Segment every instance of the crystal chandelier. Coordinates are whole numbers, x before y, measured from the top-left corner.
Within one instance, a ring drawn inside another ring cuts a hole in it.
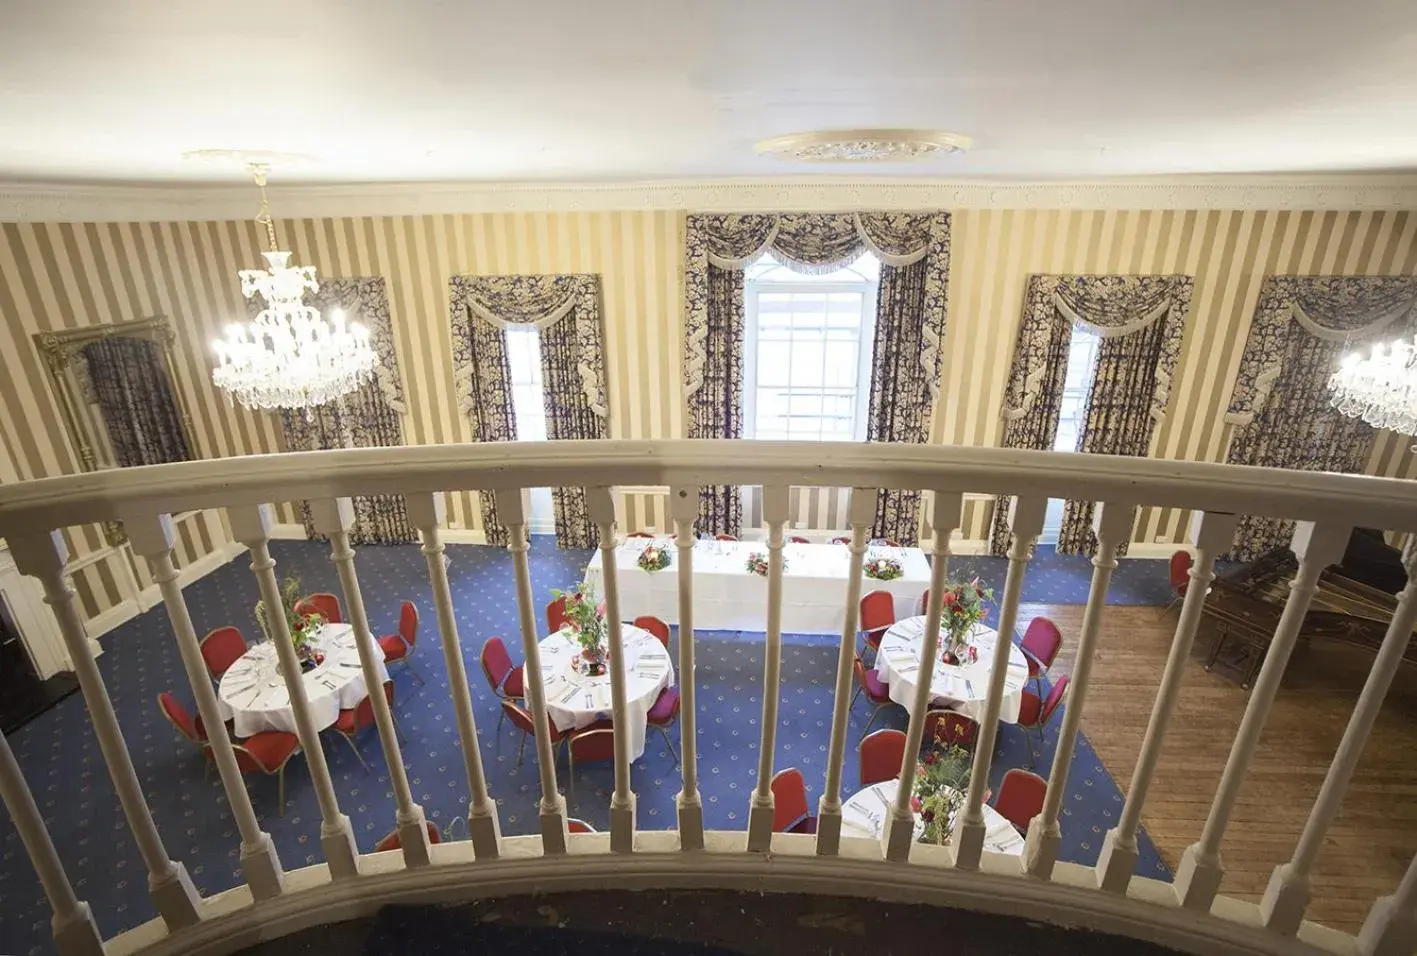
[[[1417,366],[1417,337],[1412,342],[1398,340],[1388,344],[1376,343],[1367,357],[1356,352],[1346,354],[1328,384],[1332,392],[1331,405],[1344,414],[1359,418],[1375,428],[1387,429],[1408,435],[1417,434]]]
[[[213,382],[246,408],[304,410],[307,418],[315,407],[354,391],[370,379],[377,361],[367,329],[357,322],[347,322],[342,310],[334,310],[327,322],[318,310],[303,303],[303,294],[319,290],[314,266],[290,266],[290,252],[278,250],[266,192],[267,165],[253,163],[250,168],[261,194],[260,211],[255,221],[264,226],[270,249],[263,253],[268,269],[239,271],[243,296],[249,299],[258,293],[266,304],[253,321],[228,325],[225,338],[212,342],[218,361],[212,372]]]

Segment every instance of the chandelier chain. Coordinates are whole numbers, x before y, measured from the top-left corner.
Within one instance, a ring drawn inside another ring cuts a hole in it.
[[[269,171],[269,165],[262,163],[252,163],[249,167],[260,193],[260,206],[255,222],[264,226],[269,245],[270,251],[279,251],[273,222],[270,212],[267,191],[267,175]]]

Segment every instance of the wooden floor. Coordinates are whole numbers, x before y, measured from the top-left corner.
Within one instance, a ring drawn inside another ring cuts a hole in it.
[[[1227,829],[1221,855],[1225,871],[1223,894],[1258,902],[1275,866],[1288,860],[1341,737],[1373,656],[1350,648],[1316,644],[1296,648]],[[1417,667],[1405,665],[1394,682],[1334,826],[1329,831],[1314,875],[1309,918],[1355,933],[1376,896],[1392,893],[1417,849]],[[1166,862],[1174,868],[1183,850],[1199,836],[1249,695],[1220,671],[1205,673],[1202,664],[1211,639],[1202,626],[1141,819]],[[1127,792],[1176,622],[1176,611],[1159,621],[1157,607],[1107,607],[1082,722],[1083,729],[1123,793]],[[1023,606],[1021,623],[1040,613],[1052,618],[1069,638],[1052,673],[1070,673],[1083,606]]]

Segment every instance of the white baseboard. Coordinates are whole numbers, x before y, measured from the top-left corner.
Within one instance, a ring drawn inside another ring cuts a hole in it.
[[[161,603],[160,589],[155,583],[140,591],[135,598],[129,598],[104,611],[85,622],[85,628],[96,655],[101,652],[97,640],[114,629]],[[225,543],[178,570],[178,584],[184,588],[228,563],[247,550],[244,545],[234,541]]]

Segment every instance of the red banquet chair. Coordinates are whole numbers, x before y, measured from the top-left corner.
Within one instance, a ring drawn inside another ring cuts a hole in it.
[[[383,837],[376,843],[373,852],[382,852],[401,849],[401,839],[397,828]],[[435,845],[442,842],[442,833],[434,822],[426,822],[426,830],[430,845]]]
[[[896,623],[893,595],[885,591],[877,590],[869,593],[862,597],[860,602],[858,628],[864,635],[865,644],[874,651],[878,649],[885,632]]]
[[[647,631],[659,640],[664,647],[668,649],[670,638],[669,626],[656,617],[647,615],[635,618],[632,624],[637,627]]]
[[[655,536],[649,532],[643,530],[639,530],[626,535],[627,538],[652,538]]]
[[[286,804],[284,778],[285,769],[291,759],[302,752],[296,734],[281,731],[264,731],[232,744],[239,768],[243,774],[257,772],[278,778],[279,815],[283,817]]]
[[[1063,641],[1061,633],[1054,622],[1045,617],[1039,616],[1031,620],[1019,645],[1027,664],[1030,678],[1034,679],[1040,696],[1042,692],[1040,675],[1048,671],[1060,651]]]
[[[223,626],[210,631],[201,641],[199,645],[204,662],[212,678],[217,681],[247,650],[247,644],[240,630],[233,626]]]
[[[419,618],[417,607],[412,601],[404,600],[401,604],[397,633],[379,637],[379,643],[384,652],[386,665],[401,662],[420,684],[426,683],[420,674],[411,667],[410,659],[416,647]]]
[[[927,746],[933,741],[938,741],[948,746],[958,746],[968,749],[972,747],[977,739],[979,728],[978,722],[966,715],[953,711],[941,709],[927,711],[924,723],[923,738]]]
[[[1064,700],[1069,680],[1068,676],[1062,676],[1053,685],[1045,701],[1026,689],[1022,696],[1018,725],[1023,731],[1030,750],[1030,765],[1035,767],[1036,755],[1031,732],[1037,730],[1041,745],[1047,725]]]
[[[1174,597],[1172,601],[1163,608],[1160,617],[1164,617],[1173,608],[1183,600],[1186,594],[1190,580],[1190,571],[1193,565],[1193,558],[1189,551],[1183,550],[1177,550],[1171,557],[1169,563],[1169,584]]]
[[[883,729],[869,735],[859,744],[860,770],[860,784],[862,788],[887,780],[894,779],[900,775],[908,737],[904,732],[892,729]]]
[[[799,544],[808,544],[811,542],[807,538],[799,536],[790,536],[787,538],[788,543]]]
[[[569,818],[567,822],[568,833],[596,833],[595,828],[585,821],[575,818]]]
[[[894,703],[889,696],[888,685],[880,680],[873,669],[868,668],[858,657],[853,664],[855,678],[858,689],[852,700],[852,707],[863,692],[875,707],[863,730],[863,739],[883,708]]]
[[[321,592],[308,595],[296,603],[294,610],[298,615],[308,615],[312,613],[318,613],[329,623],[336,624],[343,623],[341,605],[337,596],[327,592]]]
[[[831,539],[829,543],[836,545],[851,545],[851,538],[848,536],[838,536]]]
[[[565,625],[570,624],[571,620],[567,612],[567,603],[571,598],[566,595],[560,595],[546,605],[545,612],[548,634],[553,634],[561,629]]]
[[[480,655],[480,662],[485,676],[494,694],[500,698],[517,701],[524,698],[524,674],[522,666],[514,666],[502,638],[498,636],[492,636],[484,643]],[[504,710],[499,717],[499,732],[506,715]]]
[[[679,757],[667,730],[679,717],[681,706],[681,699],[677,689],[670,687],[662,690],[647,715],[647,726],[658,729],[666,744],[677,767],[679,763]]]
[[[367,774],[370,769],[353,738],[376,723],[372,702],[367,694],[354,708],[341,709],[332,728],[349,744]],[[392,680],[386,680],[383,685],[383,691],[392,713],[394,703],[394,685]],[[394,728],[398,732],[397,721]]]
[[[1047,789],[1047,781],[1036,774],[1017,768],[1006,771],[993,808],[1021,832],[1026,834],[1030,821],[1041,812]]]
[[[574,792],[575,769],[578,761],[582,763],[610,761],[614,759],[614,746],[615,732],[613,727],[593,727],[572,732],[569,736],[567,745],[568,757],[568,797],[571,802],[575,801]]]
[[[522,732],[522,737],[518,752],[518,765],[522,764],[527,739],[535,737],[535,724],[531,713],[514,701],[504,698],[501,702],[502,710],[514,727]],[[553,749],[553,757],[567,736],[566,732],[558,730],[547,717],[547,733]]]
[[[817,828],[817,818],[810,814],[803,774],[796,768],[787,768],[774,775],[770,784],[774,799],[774,820],[773,831],[814,834]]]
[[[735,542],[739,540],[738,536],[722,533],[715,535],[715,540],[722,541],[731,541]]]

